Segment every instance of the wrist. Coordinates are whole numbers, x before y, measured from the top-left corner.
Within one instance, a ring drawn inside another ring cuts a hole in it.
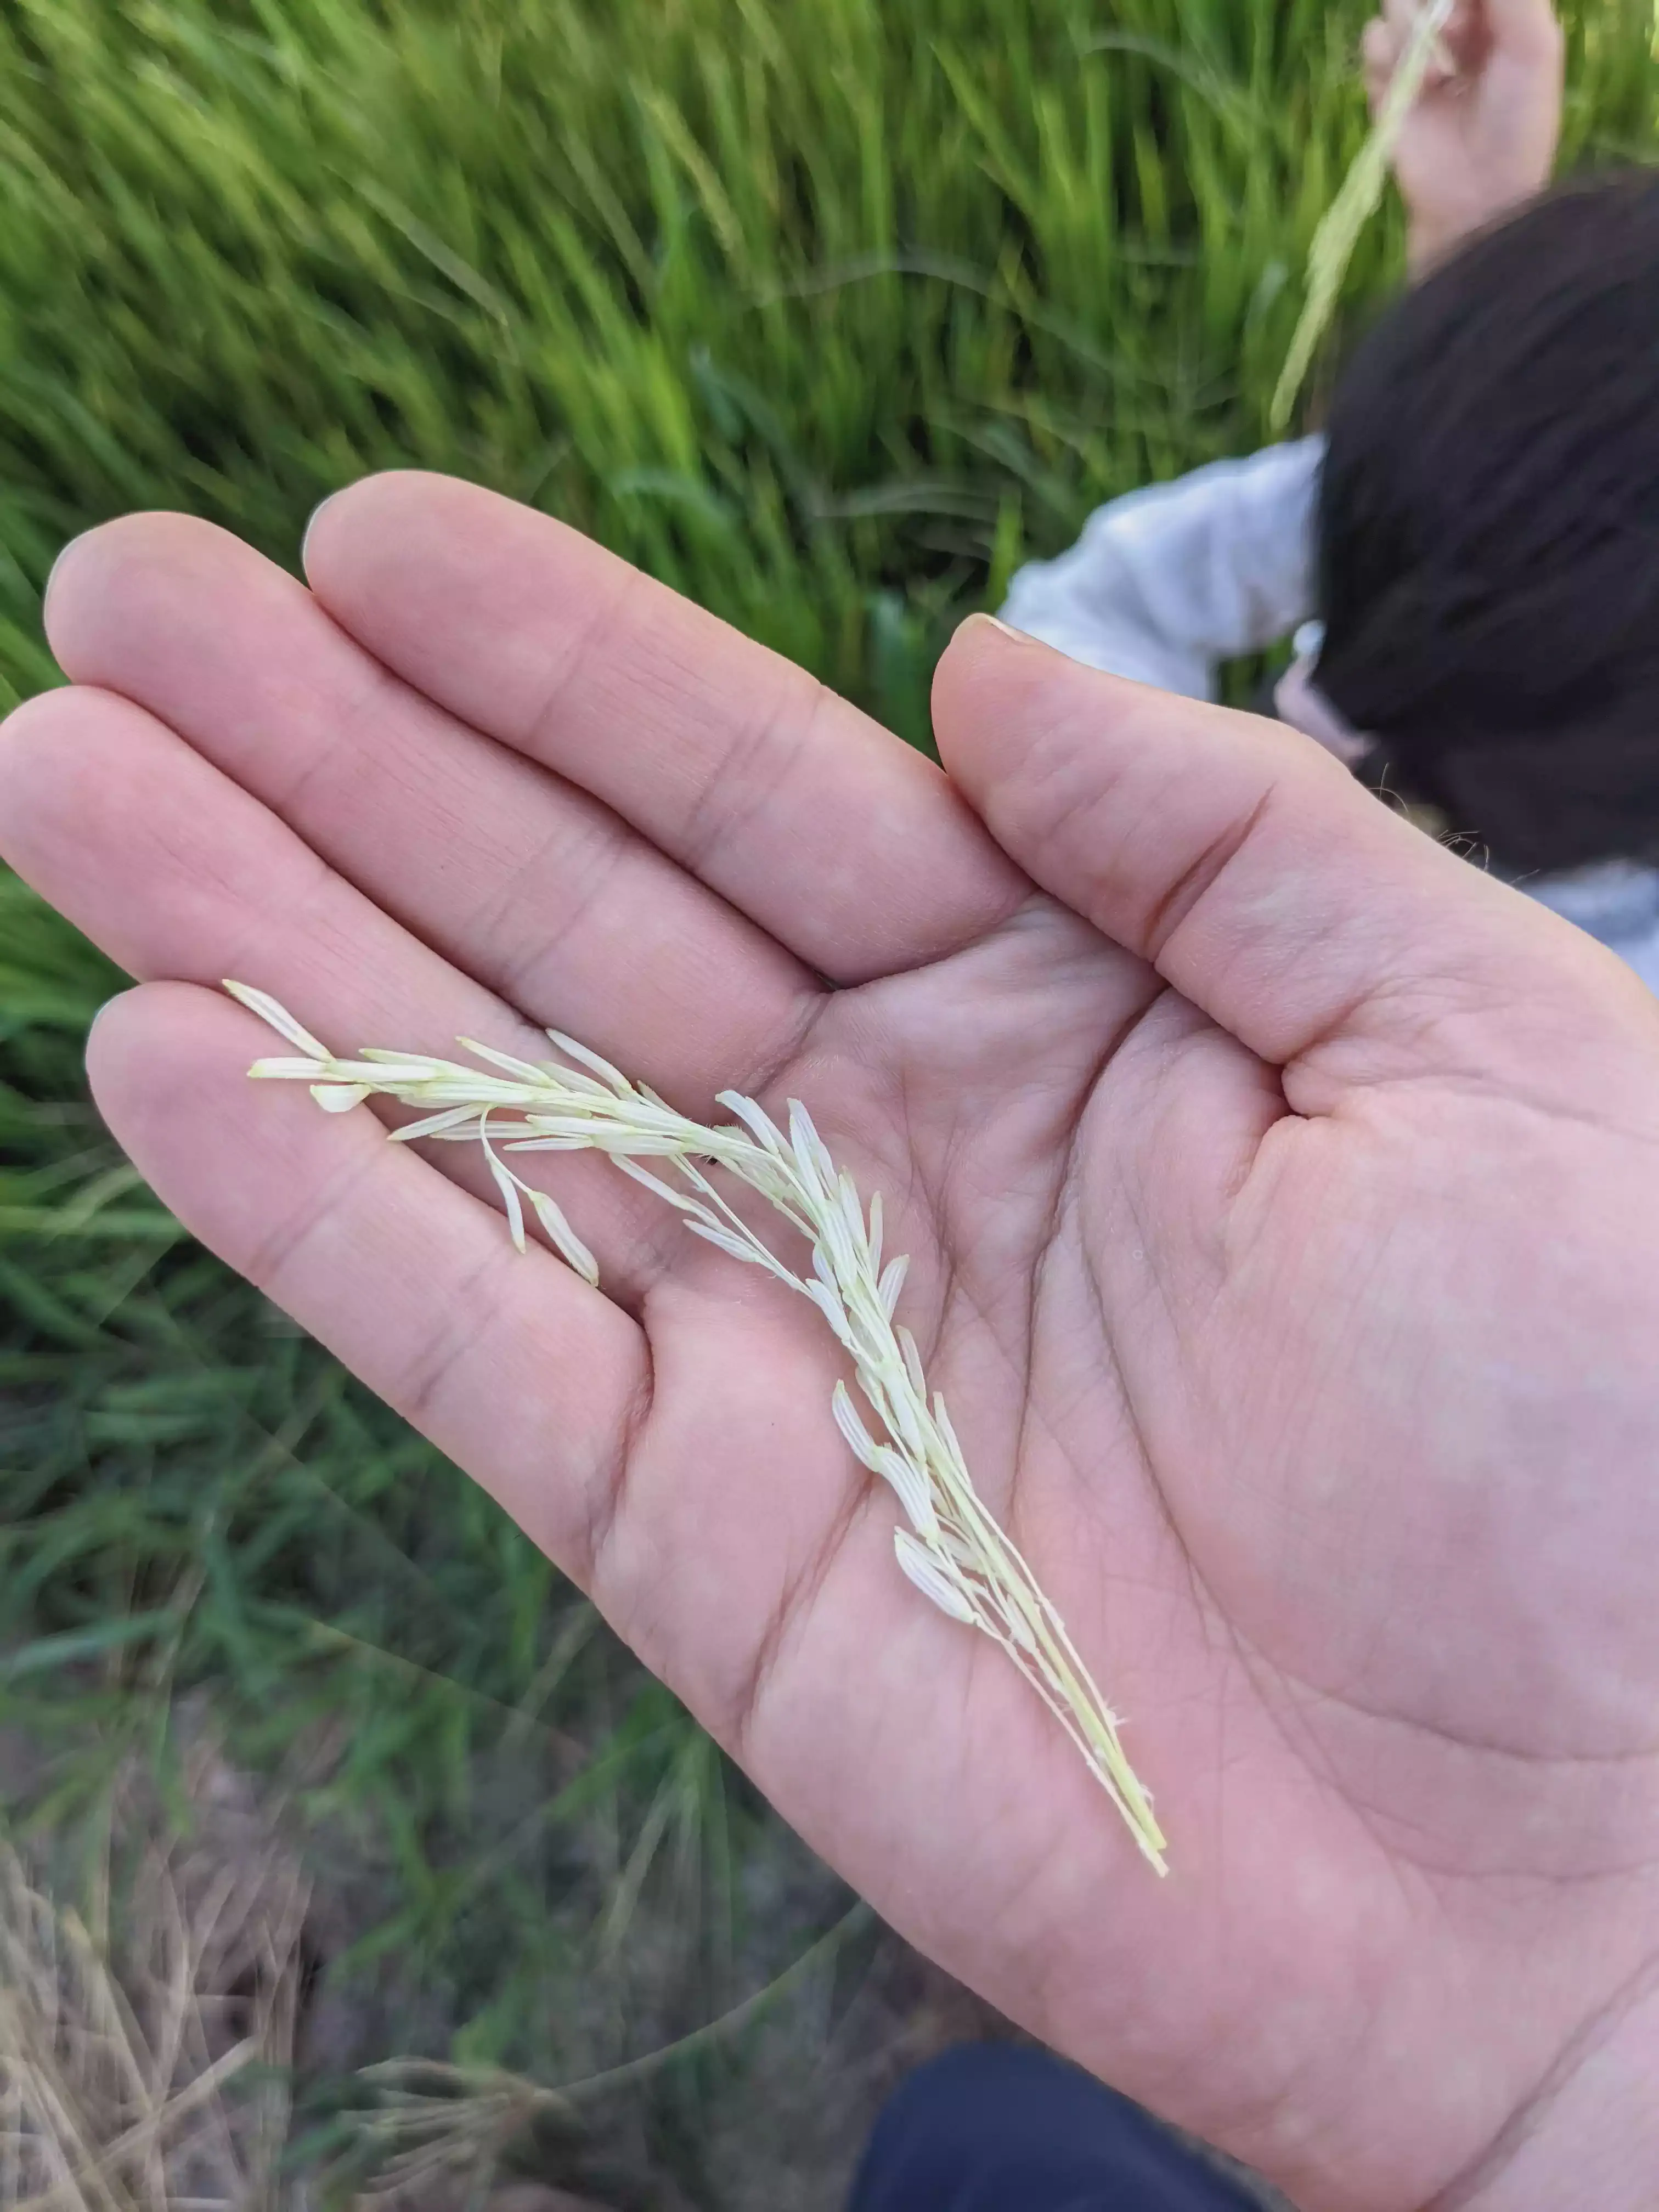
[[[1460,227],[1413,216],[1408,222],[1407,258],[1409,277],[1415,283],[1449,256],[1466,231]]]
[[[1552,2071],[1474,2168],[1435,2199],[1426,2212],[1559,2212],[1593,2205],[1597,2212],[1650,2212],[1659,2193],[1659,2100],[1653,2087],[1659,2077],[1659,1959],[1655,1959],[1577,2036]]]
[[[1407,223],[1407,262],[1413,282],[1453,255],[1464,242],[1520,207],[1534,195],[1528,193],[1488,202],[1471,203],[1455,210],[1442,210],[1431,216],[1412,211]]]
[[[1448,204],[1429,208],[1407,202],[1408,265],[1414,279],[1449,257],[1468,238],[1499,223],[1540,196],[1547,188],[1548,176],[1505,189],[1493,188]]]

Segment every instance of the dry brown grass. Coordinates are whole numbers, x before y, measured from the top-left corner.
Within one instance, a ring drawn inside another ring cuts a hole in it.
[[[264,1830],[239,1816],[235,1778],[205,1754],[191,1773],[191,1795],[206,1811],[212,1844],[145,1840],[118,1871],[120,1852],[106,1852],[79,1910],[52,1893],[40,1857],[0,1844],[0,2202],[11,2212],[270,2212],[285,2201],[281,2161],[289,2120],[289,2075],[299,1998],[305,1886],[295,1859]]]

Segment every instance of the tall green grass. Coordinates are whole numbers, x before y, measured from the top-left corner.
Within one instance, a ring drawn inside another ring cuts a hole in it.
[[[55,545],[89,520],[155,501],[191,506],[289,558],[307,506],[361,469],[408,461],[459,470],[556,510],[920,732],[916,672],[946,620],[1027,545],[1059,544],[1098,496],[1255,439],[1294,317],[1301,254],[1363,128],[1350,64],[1363,7],[1305,0],[468,0],[461,7],[345,0],[12,0],[0,13],[0,538],[6,558],[0,665],[14,690],[43,680],[32,597]],[[1650,0],[1595,0],[1576,9],[1574,145],[1648,143],[1653,99]],[[1393,267],[1395,238],[1380,229],[1353,276],[1356,293],[1374,292]]]
[[[460,472],[557,513],[810,667],[924,744],[927,675],[947,630],[1027,553],[1057,549],[1103,496],[1256,443],[1297,310],[1306,244],[1364,129],[1352,64],[1364,0],[0,0],[0,701],[53,681],[37,612],[49,561],[76,531],[136,506],[187,507],[291,562],[311,505],[362,471],[406,463]],[[725,1985],[783,1910],[744,1887],[759,1814],[670,1701],[635,1674],[501,1517],[175,1231],[112,1155],[82,1097],[79,1039],[113,974],[15,885],[0,888],[0,1366],[5,1530],[0,1542],[0,1713],[42,1743],[41,1817],[94,1801],[125,1749],[161,1762],[181,1691],[202,1689],[246,1757],[302,1774],[306,1810],[379,1855],[365,1947],[432,1988],[472,2055],[568,2064],[546,1991],[626,1978],[629,1914],[655,1881],[700,1903],[690,2008]],[[1570,157],[1652,152],[1658,92],[1653,0],[1572,0]],[[1400,225],[1393,214],[1366,239],[1348,280],[1352,309],[1397,281]],[[622,2002],[589,2039],[619,2054],[640,2025]]]

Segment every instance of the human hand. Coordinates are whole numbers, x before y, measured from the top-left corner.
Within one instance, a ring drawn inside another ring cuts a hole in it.
[[[954,782],[802,675],[555,523],[453,481],[398,475],[355,487],[315,520],[305,589],[220,532],[180,517],[134,517],[81,540],[53,580],[49,634],[75,685],[21,708],[0,751],[0,849],[144,983],[100,1018],[89,1060],[108,1122],[177,1212],[484,1483],[726,1744],[803,1834],[916,1943],[1061,2051],[1269,2172],[1310,2212],[1637,2212],[1659,2162],[1659,1613],[1651,1588],[1659,1538],[1659,1010],[1610,955],[1407,828],[1293,732],[1101,676],[976,623],[940,670],[936,719]],[[556,1161],[547,1180],[601,1261],[604,1297],[540,1249],[514,1254],[471,1148],[387,1146],[367,1110],[335,1119],[244,1073],[269,1036],[214,987],[228,972],[269,988],[331,1044],[443,1048],[461,1031],[522,1051],[544,1023],[568,1030],[701,1116],[720,1086],[802,1098],[914,1261],[904,1303],[987,1503],[1016,1536],[1115,1706],[1170,1838],[1174,1873],[1158,1884],[1060,1730],[996,1650],[927,1607],[896,1571],[890,1499],[852,1461],[826,1413],[836,1351],[802,1302],[680,1232],[657,1202],[592,1157]]]
[[[1407,210],[1412,266],[1418,274],[1471,234],[1545,189],[1553,173],[1560,131],[1563,84],[1563,39],[1550,0],[1461,0],[1444,38],[1447,62],[1433,65],[1397,148],[1394,172]],[[1384,0],[1382,13],[1368,26],[1362,46],[1366,82],[1374,112],[1379,107],[1420,13],[1419,0]]]

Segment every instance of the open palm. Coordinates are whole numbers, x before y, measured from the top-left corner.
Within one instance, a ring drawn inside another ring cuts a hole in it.
[[[557,526],[463,484],[408,475],[362,484],[323,512],[307,549],[314,597],[225,535],[179,517],[133,518],[78,544],[56,577],[49,626],[74,688],[30,703],[8,726],[0,844],[20,871],[145,982],[100,1021],[91,1064],[109,1121],[169,1204],[493,1491],[729,1747],[800,1831],[916,1942],[1062,2050],[1270,2172],[1311,2209],[1525,2204],[1550,2142],[1634,2039],[1659,1978],[1658,1269],[1659,1012],[1607,955],[1401,824],[1293,734],[1107,679],[976,623],[946,656],[936,704],[951,781],[803,676]],[[559,1161],[546,1178],[600,1260],[603,1296],[539,1248],[514,1255],[470,1150],[389,1148],[367,1111],[337,1121],[242,1075],[266,1035],[210,987],[229,973],[270,989],[331,1044],[444,1048],[460,1032],[520,1050],[540,1024],[568,1029],[701,1117],[720,1087],[802,1098],[914,1259],[904,1306],[988,1502],[1012,1529],[1114,1704],[1170,1838],[1174,1874],[1158,1884],[1057,1728],[994,1647],[928,1610],[893,1565],[891,1498],[854,1463],[827,1415],[836,1349],[799,1301],[685,1236],[667,1210],[595,1158]]]

